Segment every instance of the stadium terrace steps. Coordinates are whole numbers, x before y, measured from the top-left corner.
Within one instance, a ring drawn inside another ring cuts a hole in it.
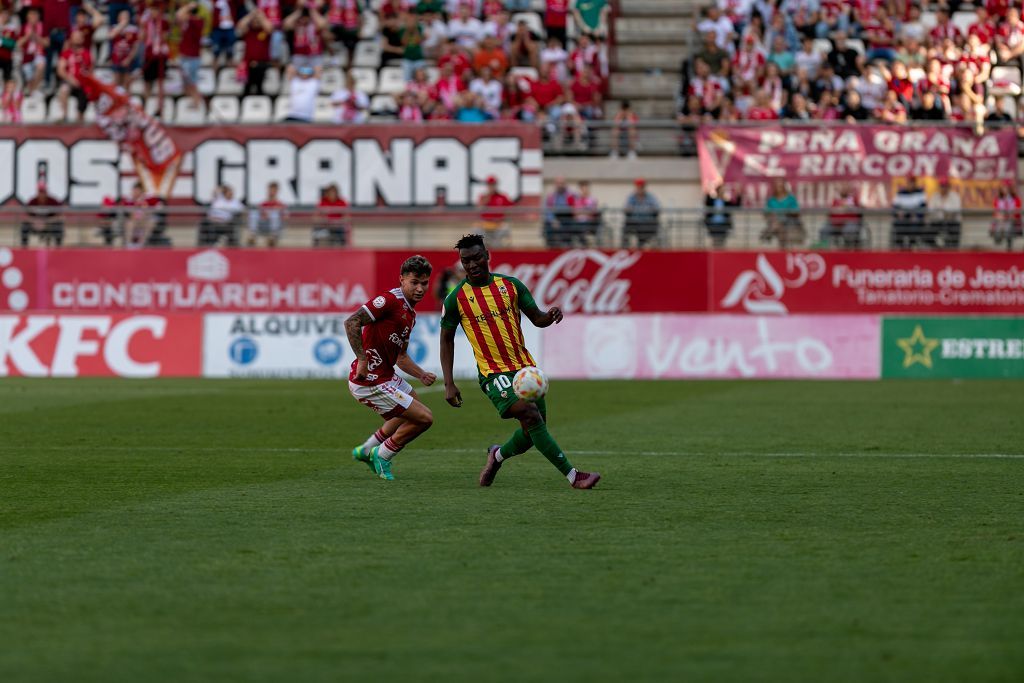
[[[624,71],[642,71],[654,68],[677,73],[681,73],[682,60],[687,56],[686,46],[680,43],[671,45],[660,45],[653,51],[650,46],[642,45],[622,45],[617,48],[617,62],[618,68]]]
[[[641,120],[670,119],[675,118],[677,108],[675,100],[670,99],[642,99],[631,101],[631,108]],[[605,108],[606,117],[610,120],[620,109],[620,101],[610,99]]]
[[[647,44],[664,42],[669,43],[682,43],[686,37],[686,33],[694,31],[694,26],[692,20],[680,17],[664,16],[662,17],[620,17],[615,20],[616,41],[620,44]]]
[[[620,0],[621,14],[633,17],[655,16],[660,17],[677,15],[682,12],[692,15],[696,15],[703,3],[692,0]]]
[[[612,75],[610,84],[612,97],[617,99],[664,98],[673,98],[679,86],[679,74],[662,74],[634,73],[616,73]]]

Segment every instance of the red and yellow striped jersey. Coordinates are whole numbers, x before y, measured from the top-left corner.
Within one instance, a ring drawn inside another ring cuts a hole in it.
[[[475,286],[464,280],[449,293],[445,300],[441,322],[442,327],[453,329],[461,325],[474,350],[475,360],[480,374],[483,378],[496,373],[514,372],[523,367],[534,366],[535,362],[526,347],[521,326],[521,312],[523,307],[536,307],[534,299],[524,284],[515,278],[498,274],[491,274],[489,285]]]

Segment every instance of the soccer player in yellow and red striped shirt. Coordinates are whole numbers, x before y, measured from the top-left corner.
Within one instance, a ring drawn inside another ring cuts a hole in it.
[[[489,272],[489,255],[481,235],[466,235],[455,245],[467,276],[446,296],[441,320],[440,353],[447,402],[454,407],[461,407],[462,396],[453,379],[455,329],[461,326],[474,350],[480,385],[503,419],[517,419],[521,425],[504,445],[493,445],[488,450],[487,462],[479,478],[480,486],[490,486],[505,459],[525,452],[534,445],[565,476],[574,488],[590,489],[600,480],[600,474],[576,471],[547,430],[545,399],[530,402],[518,398],[512,388],[512,380],[518,369],[536,365],[526,346],[521,327],[521,315],[525,315],[536,326],[542,328],[561,322],[563,315],[557,306],[543,313],[524,284],[516,278]]]

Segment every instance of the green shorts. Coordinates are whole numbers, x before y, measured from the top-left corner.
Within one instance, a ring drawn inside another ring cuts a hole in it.
[[[488,397],[498,412],[500,417],[505,418],[508,410],[519,400],[512,388],[512,380],[517,372],[511,371],[510,372],[498,373],[479,378],[481,389]],[[542,416],[546,416],[546,400],[542,398],[536,402]]]

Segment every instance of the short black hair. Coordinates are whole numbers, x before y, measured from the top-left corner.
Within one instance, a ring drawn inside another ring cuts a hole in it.
[[[428,260],[423,255],[415,255],[406,259],[401,266],[400,275],[405,275],[411,273],[415,275],[428,276],[432,273],[432,267]]]
[[[455,244],[455,249],[458,250],[480,246],[486,248],[483,235],[479,234],[469,234],[464,236]]]

